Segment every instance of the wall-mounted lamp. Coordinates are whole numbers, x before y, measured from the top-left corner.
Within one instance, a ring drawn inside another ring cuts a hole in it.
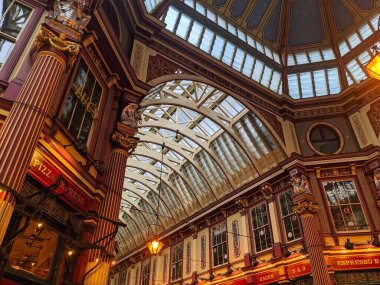
[[[350,242],[350,239],[347,238],[347,240],[344,245],[345,248],[349,250],[355,249],[354,248],[354,243]]]
[[[103,176],[105,172],[105,166],[103,161],[97,160],[93,160],[93,161],[84,165],[85,170],[87,170],[88,171],[91,166],[94,166],[95,169],[100,176]]]
[[[293,252],[292,253],[289,249],[285,249],[283,252],[283,256],[286,258],[290,257]]]
[[[379,236],[372,236],[371,242],[370,240],[369,242],[372,246],[379,247],[380,247],[380,241],[378,237]]]
[[[252,260],[251,265],[254,267],[258,266],[260,263],[258,259],[254,257]]]

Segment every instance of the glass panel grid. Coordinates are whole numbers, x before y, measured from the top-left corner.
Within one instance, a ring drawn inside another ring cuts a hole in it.
[[[337,231],[353,231],[368,230],[369,228],[364,214],[362,208],[357,192],[354,181],[350,180],[344,180],[340,181],[330,181],[322,183],[329,205],[332,217]]]

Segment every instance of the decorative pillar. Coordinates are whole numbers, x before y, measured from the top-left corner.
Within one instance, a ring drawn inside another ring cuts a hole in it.
[[[119,213],[123,188],[126,164],[130,153],[137,145],[137,138],[132,137],[136,133],[136,128],[131,127],[123,123],[118,123],[116,129],[113,134],[111,139],[113,146],[105,183],[108,188],[106,196],[102,202],[99,211],[99,215],[115,221],[119,221]],[[84,279],[84,284],[93,285],[91,284],[103,285],[107,285],[111,266],[112,258],[105,256],[103,251],[98,250],[90,250],[89,258]],[[98,225],[95,230],[93,241],[94,243],[116,230],[116,226],[111,223],[99,218]],[[101,242],[97,245],[104,246],[108,243],[106,249],[108,253],[113,253],[114,243],[114,237],[112,236]]]
[[[65,71],[75,60],[80,50],[80,46],[73,42],[66,40],[66,34],[62,33],[58,36],[44,25],[37,35],[32,51],[37,52],[36,59],[0,131],[0,183],[3,191],[7,186],[16,191],[20,190],[24,181],[29,163],[31,160],[44,123],[55,96],[57,87]],[[14,208],[14,200],[8,192],[3,198],[0,198],[0,223],[2,226],[0,232],[0,242],[2,242],[5,232]]]
[[[305,245],[308,251],[313,279],[313,284],[317,284],[326,285],[331,283],[326,263],[324,259],[323,248],[319,234],[315,225],[315,216],[319,210],[319,207],[311,193],[309,183],[307,177],[298,169],[291,171],[291,182],[293,186],[293,201],[294,203],[293,210],[300,218],[303,230]]]
[[[261,186],[261,191],[265,197],[267,202],[269,216],[273,239],[273,254],[274,258],[278,258],[282,256],[281,241],[281,235],[278,216],[277,214],[276,207],[272,190],[273,190],[271,185],[269,184],[265,184]]]

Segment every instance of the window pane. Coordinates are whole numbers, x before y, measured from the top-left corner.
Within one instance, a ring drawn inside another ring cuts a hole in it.
[[[9,260],[10,266],[14,269],[23,271],[29,273],[38,278],[43,279],[49,279],[54,257],[58,242],[59,237],[57,233],[43,225],[41,226],[40,222],[36,220],[32,220],[21,237],[17,238],[13,243],[12,249],[9,255]],[[27,221],[24,217],[21,222],[21,226]]]
[[[335,227],[337,231],[346,231],[369,230],[368,225],[361,206],[354,182],[352,180],[342,181],[322,182],[330,207],[331,214],[334,221]]]
[[[89,69],[83,60],[82,60],[79,65],[70,93],[65,105],[61,119],[62,122],[76,139],[80,137],[87,140],[93,122],[97,117],[99,103],[102,91],[100,84],[96,81],[95,77]]]

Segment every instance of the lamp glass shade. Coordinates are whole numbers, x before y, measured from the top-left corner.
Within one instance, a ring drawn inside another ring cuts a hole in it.
[[[151,241],[150,240],[147,244],[147,246],[149,250],[152,255],[158,255],[164,245],[162,242],[155,240]]]
[[[377,54],[376,56],[372,58],[370,62],[366,65],[366,69],[368,74],[370,77],[375,79],[380,80],[380,54]]]

